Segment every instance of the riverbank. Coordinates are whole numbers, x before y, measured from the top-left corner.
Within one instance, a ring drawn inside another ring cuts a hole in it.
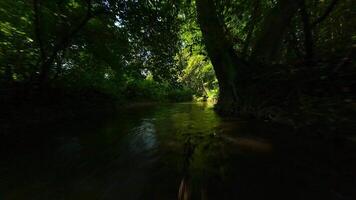
[[[0,117],[0,137],[16,137],[17,133],[23,133],[27,130],[39,129],[42,126],[54,126],[75,121],[81,121],[88,122],[101,120],[114,115],[122,108],[131,107],[141,105],[150,105],[162,102],[177,102],[190,100],[189,96],[179,97],[180,91],[176,91],[177,95],[172,92],[165,95],[160,94],[153,98],[155,91],[145,92],[142,90],[149,90],[142,88],[137,91],[132,88],[122,94],[115,95],[92,89],[55,88],[47,88],[42,91],[23,84],[14,84],[0,89],[0,109],[2,113]]]
[[[0,137],[5,137],[16,138],[19,133],[23,134],[28,130],[41,129],[41,126],[60,126],[67,123],[80,121],[89,123],[93,121],[104,120],[116,114],[118,110],[149,106],[162,103],[185,102],[198,102],[202,99],[194,98],[190,99],[188,93],[180,97],[181,92],[172,92],[154,98],[154,91],[147,92],[147,87],[131,87],[130,91],[123,94],[114,96],[106,93],[91,89],[87,89],[49,88],[41,93],[35,90],[30,90],[22,85],[5,90],[0,90],[0,107],[2,114],[0,117]],[[350,104],[342,110],[334,108],[332,105],[340,105],[335,103],[326,105],[320,103],[315,106],[316,102],[305,109],[303,109],[309,112],[289,112],[284,115],[278,114],[278,110],[268,109],[264,110],[260,117],[252,116],[254,118],[292,127],[300,134],[314,134],[322,137],[347,136],[352,136],[356,131],[356,127],[353,122],[353,114],[356,110],[355,104]],[[216,99],[206,99],[205,103],[216,104]],[[251,119],[250,115],[241,115],[236,118]],[[318,110],[313,110],[313,108],[323,108]],[[267,114],[271,118],[264,118]],[[321,114],[320,110],[326,112]]]

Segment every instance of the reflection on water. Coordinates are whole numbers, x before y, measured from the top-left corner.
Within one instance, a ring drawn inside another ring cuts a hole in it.
[[[47,137],[29,140],[26,144],[28,148],[10,152],[16,152],[2,160],[0,167],[0,199],[26,200],[30,199],[47,200],[112,200],[122,199],[126,200],[145,199],[157,200],[176,199],[182,200],[195,199],[325,199],[352,199],[355,191],[351,189],[355,180],[353,176],[354,157],[349,158],[329,144],[312,141],[305,142],[295,135],[287,134],[289,130],[258,122],[218,118],[210,106],[202,104],[169,104],[156,106],[134,107],[122,110],[118,116],[103,123],[77,124],[66,126],[61,130],[55,130],[48,128],[42,130]],[[339,165],[339,159],[350,161],[350,167],[339,171],[333,170],[347,165]]]
[[[260,139],[255,139],[240,137],[233,137],[225,135],[221,135],[221,136],[225,141],[230,142],[238,146],[236,147],[242,150],[244,149],[248,151],[253,151],[262,153],[263,152],[270,153],[272,150],[272,144],[268,142],[264,141]]]
[[[132,154],[138,154],[143,153],[154,150],[157,146],[157,142],[156,133],[154,125],[150,119],[144,119],[140,125],[132,130],[127,137],[128,137],[129,149]]]

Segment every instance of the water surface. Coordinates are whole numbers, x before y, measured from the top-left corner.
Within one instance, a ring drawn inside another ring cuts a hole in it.
[[[349,153],[355,149],[352,145],[348,145],[322,141],[317,138],[308,138],[300,137],[290,129],[266,123],[236,119],[223,119],[217,116],[211,107],[205,104],[165,104],[157,105],[135,106],[121,110],[117,116],[106,120],[99,119],[92,121],[78,123],[58,124],[39,128],[41,138],[21,142],[9,148],[0,164],[0,199],[11,200],[131,200],[141,199],[146,200],[174,199],[185,196],[191,199],[353,199],[356,190],[355,171],[355,154]]]

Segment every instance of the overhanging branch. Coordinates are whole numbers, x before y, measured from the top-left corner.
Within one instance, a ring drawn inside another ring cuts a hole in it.
[[[332,1],[326,9],[324,13],[319,18],[314,21],[311,25],[312,28],[316,27],[316,26],[325,20],[334,9],[337,4],[340,1],[338,0],[332,0]]]

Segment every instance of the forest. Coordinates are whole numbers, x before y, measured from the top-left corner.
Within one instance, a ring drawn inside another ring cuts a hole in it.
[[[321,158],[316,166],[325,166],[325,162],[339,163],[324,171],[332,173],[332,177],[349,177],[348,181],[338,178],[326,181],[313,173],[310,179],[317,180],[320,194],[337,199],[351,199],[356,196],[355,192],[346,189],[356,184],[356,175],[351,166],[356,166],[356,157],[352,155],[356,150],[356,66],[354,62],[356,46],[356,10],[354,0],[0,0],[0,154],[6,157],[6,163],[0,163],[0,186],[6,188],[1,181],[2,169],[9,169],[18,162],[13,159],[19,154],[33,148],[33,153],[25,159],[37,159],[53,144],[59,145],[57,138],[77,138],[78,145],[84,146],[81,155],[102,145],[111,152],[115,145],[124,146],[134,139],[118,144],[133,124],[149,123],[151,128],[144,127],[142,135],[154,130],[158,141],[168,144],[168,136],[162,134],[170,131],[174,136],[176,145],[172,148],[161,144],[157,148],[167,157],[159,160],[168,166],[179,153],[168,154],[177,149],[185,155],[176,173],[183,178],[176,187],[177,191],[166,189],[161,196],[142,185],[141,196],[134,197],[133,192],[122,199],[178,199],[195,199],[237,199],[231,188],[233,180],[221,178],[226,176],[216,174],[216,168],[208,173],[206,160],[216,163],[219,156],[208,156],[220,141],[237,141],[236,146],[263,145],[242,139],[230,138],[231,133],[245,132],[258,133],[265,131],[267,138],[284,148],[290,139],[294,141],[286,148],[292,149],[298,163],[299,155],[304,156],[315,146],[326,149],[308,156]],[[48,191],[32,199],[115,199],[121,192],[100,196],[98,191],[90,197],[82,194],[84,189],[63,189],[68,196],[61,196],[46,186],[37,186]],[[22,199],[36,191],[35,187],[21,190],[0,189],[0,199]],[[118,132],[119,137],[108,134],[99,137],[99,131],[85,136],[84,132],[95,123],[98,130],[116,118],[116,125],[107,128]],[[248,188],[237,194],[243,199],[268,199],[273,192],[249,197]],[[316,199],[323,196],[303,189],[302,195],[294,199]],[[323,188],[323,182],[339,182],[345,190]],[[49,166],[55,165],[54,171],[73,171],[71,167],[59,167],[51,162],[52,156],[47,155]],[[94,135],[107,143],[90,143],[88,135]],[[199,167],[210,176],[194,179],[194,174],[200,174]],[[242,130],[236,128],[242,121],[247,121],[251,125]],[[221,187],[211,184],[214,176],[223,183]],[[12,184],[25,178],[8,178],[7,185]],[[71,181],[69,176],[55,184],[61,185]],[[208,146],[207,154],[202,153],[204,144]],[[99,155],[95,154],[98,158],[91,158],[93,162],[100,162]],[[298,148],[308,148],[305,152],[296,152]],[[279,135],[283,130],[291,135]],[[76,160],[83,163],[84,155]],[[65,144],[71,144],[75,140],[69,139]],[[100,165],[99,169],[105,172],[105,167]],[[182,112],[192,117],[183,117]],[[227,161],[228,168],[234,165]],[[278,168],[283,165],[273,163]],[[87,164],[94,169],[96,165]],[[343,170],[348,173],[340,175]],[[26,178],[31,181],[37,178]],[[255,177],[250,179],[260,181]]]
[[[354,108],[354,86],[355,70],[351,60],[355,47],[355,21],[352,1],[280,1],[196,1],[103,1],[99,0],[37,1],[11,1],[3,0],[1,4],[1,96],[4,103],[21,103],[59,104],[63,102],[71,104],[102,100],[108,103],[134,101],[188,101],[193,99],[217,101],[217,110],[226,115],[238,115],[243,114],[271,118],[278,121],[305,123],[301,119],[312,120],[321,117],[328,121],[343,121],[349,110]]]

